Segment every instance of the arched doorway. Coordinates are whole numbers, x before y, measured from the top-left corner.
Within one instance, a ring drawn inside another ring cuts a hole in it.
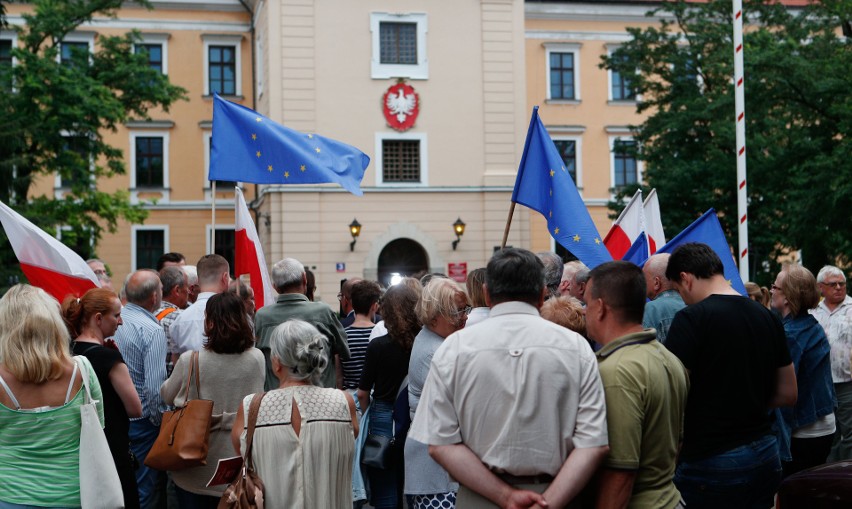
[[[429,270],[429,261],[425,249],[416,241],[406,238],[399,238],[388,243],[382,250],[378,258],[378,280],[384,287],[389,287],[393,276],[397,274],[401,276],[408,276]]]

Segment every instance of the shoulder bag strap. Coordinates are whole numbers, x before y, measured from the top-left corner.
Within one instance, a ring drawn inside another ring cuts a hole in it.
[[[187,378],[186,385],[186,393],[184,405],[186,405],[191,399],[191,388],[192,384],[193,372],[196,366],[198,352],[193,350],[191,357],[188,368]],[[201,396],[197,393],[197,398]]]
[[[245,461],[244,463],[248,469],[253,470],[252,453],[253,437],[259,412],[260,405],[263,398],[266,394],[266,392],[253,394],[254,395],[250,403],[247,425],[247,427]]]
[[[199,359],[200,353],[197,351],[193,351],[192,358],[192,363],[194,367],[195,377],[196,398],[201,399],[200,392],[200,368]]]
[[[85,403],[88,404],[93,402],[89,385],[89,377],[88,370],[80,356],[76,356],[72,359],[74,359],[75,364],[79,369],[81,375],[84,388],[85,392]],[[72,387],[74,377],[72,375]]]

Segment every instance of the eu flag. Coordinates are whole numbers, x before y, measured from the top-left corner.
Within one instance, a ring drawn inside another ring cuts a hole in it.
[[[691,242],[705,243],[721,258],[724,270],[724,276],[736,291],[747,297],[747,293],[720,223],[716,214],[715,209],[711,208],[699,218],[661,248],[657,250],[657,254],[662,253],[672,253],[679,245]]]
[[[526,206],[539,212],[546,218],[550,234],[559,243],[590,268],[612,260],[567,169],[556,147],[549,136],[538,115],[538,107],[534,107],[523,153],[512,197],[512,201]]]
[[[227,101],[216,95],[214,101],[212,137],[212,151],[209,174],[209,180],[241,181],[262,184],[302,184],[337,183],[354,195],[362,195],[360,184],[370,160],[368,156],[354,147],[319,135],[302,133],[285,127],[246,107]]]

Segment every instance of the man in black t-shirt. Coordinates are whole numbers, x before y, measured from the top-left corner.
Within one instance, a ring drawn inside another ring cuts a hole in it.
[[[665,346],[679,358],[690,372],[690,387],[685,414],[683,444],[674,480],[689,508],[770,508],[781,478],[781,466],[776,438],[770,429],[774,419],[771,408],[794,405],[797,398],[796,379],[783,328],[778,318],[761,305],[737,293],[725,278],[721,260],[706,244],[689,243],[676,248],[669,261],[666,275],[688,306],[674,317]]]

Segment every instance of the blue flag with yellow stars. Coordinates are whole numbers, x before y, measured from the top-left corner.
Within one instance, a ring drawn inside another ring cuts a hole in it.
[[[590,268],[612,260],[567,169],[557,149],[548,134],[538,115],[537,105],[533,110],[529,129],[511,201],[524,205],[541,213],[546,218],[550,234],[559,243]]]
[[[225,100],[215,94],[214,101],[209,180],[239,181],[261,184],[303,184],[336,183],[355,195],[362,195],[360,184],[370,160],[369,156],[354,147],[319,135],[302,133],[283,126],[248,108]]]
[[[707,244],[721,259],[724,271],[724,276],[735,290],[744,296],[748,295],[723,230],[714,208],[711,208],[655,253],[671,253],[680,245],[692,242]]]

